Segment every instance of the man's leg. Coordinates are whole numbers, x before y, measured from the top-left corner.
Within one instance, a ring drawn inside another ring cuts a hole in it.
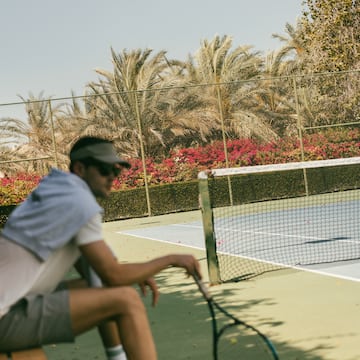
[[[107,321],[98,326],[99,333],[103,344],[105,349],[106,355],[108,360],[127,360],[127,358],[121,342],[117,325],[115,321]]]
[[[117,346],[121,344],[121,342],[116,322],[114,321],[107,321],[98,326],[100,336],[105,347],[109,348]]]
[[[108,360],[127,360],[126,355],[124,352],[119,334],[116,323],[112,322],[105,322],[98,326],[99,333],[103,343],[105,349],[106,355]],[[86,281],[82,281],[80,284],[76,283],[75,287],[82,288],[88,287],[97,288],[102,288],[103,286],[102,281],[88,263],[86,259],[83,256],[80,261],[78,266],[81,274]]]
[[[108,360],[115,359],[126,360],[126,355],[123,349],[116,322],[112,321],[106,321],[101,324],[98,327],[99,332]],[[74,279],[66,282],[66,287],[69,289],[84,289],[89,288],[89,280],[79,279]],[[99,283],[100,286],[94,286],[97,287],[102,287],[102,284],[103,283]]]
[[[80,334],[102,323],[107,320],[112,320],[116,326],[121,338],[129,360],[152,360],[157,358],[156,351],[147,317],[146,310],[136,290],[130,287],[116,287],[112,288],[86,289],[70,289],[70,311],[73,329],[75,335]]]

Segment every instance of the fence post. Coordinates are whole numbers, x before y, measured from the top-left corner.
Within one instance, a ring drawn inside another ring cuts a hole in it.
[[[218,103],[220,119],[221,121],[221,127],[223,143],[224,152],[225,158],[226,168],[229,168],[228,153],[227,149],[226,136],[224,118],[223,113],[223,109],[221,95],[219,84],[217,84],[216,87]],[[232,207],[233,204],[232,187],[230,178],[228,175],[227,179],[229,192],[229,200]]]
[[[51,129],[52,135],[53,149],[55,164],[56,168],[58,168],[58,164],[57,149],[55,134],[54,128],[53,113],[50,99],[48,99],[48,104],[50,116]]]
[[[142,163],[144,176],[144,180],[146,196],[148,212],[149,217],[150,216],[152,215],[151,210],[151,205],[149,192],[147,176],[145,153],[143,141],[142,126],[140,114],[138,101],[137,97],[137,93],[138,92],[134,91],[135,101],[136,114],[139,133],[139,137],[141,153]]]
[[[294,75],[292,79],[293,80],[293,84],[295,100],[296,108],[297,120],[297,124],[299,137],[301,156],[301,161],[305,161],[304,148],[302,133],[302,126],[301,122],[299,106],[299,102],[297,90],[296,78]],[[303,168],[303,172],[305,191],[307,197],[309,194],[308,185],[307,172],[305,168]]]

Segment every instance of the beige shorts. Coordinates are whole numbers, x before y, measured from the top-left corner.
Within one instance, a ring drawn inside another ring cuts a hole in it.
[[[66,290],[60,290],[50,294],[31,296],[23,299],[14,305],[7,314],[0,318],[0,351],[3,352],[23,349],[42,345],[66,342],[74,342],[74,337],[71,324],[69,301],[69,292]]]

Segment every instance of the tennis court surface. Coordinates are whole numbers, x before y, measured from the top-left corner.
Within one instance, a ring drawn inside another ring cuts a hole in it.
[[[259,213],[224,217],[220,217],[217,221],[217,251],[223,254],[228,258],[244,258],[267,263],[281,267],[292,267],[304,270],[356,281],[360,281],[360,245],[359,200],[354,200],[314,206],[308,209],[303,207],[283,210],[268,211]],[[131,236],[205,250],[205,246],[203,226],[201,220],[192,222],[172,224],[119,231],[119,234]],[[335,261],[342,258],[347,261]],[[241,278],[241,274],[237,275]]]
[[[267,273],[249,280],[238,282],[231,282],[211,287],[211,291],[217,300],[242,319],[257,327],[273,341],[280,355],[280,359],[331,360],[354,360],[360,358],[360,297],[359,268],[356,261],[350,261],[345,263],[325,264],[315,268],[305,266],[305,271],[294,268]],[[151,308],[149,296],[144,299],[157,345],[160,360],[211,360],[211,326],[207,307],[195,284],[178,269],[168,269],[156,277],[162,295],[156,308]],[[176,252],[191,253],[199,259],[206,281],[208,281],[204,238],[200,211],[195,211],[146,218],[142,218],[104,223],[104,233],[107,241],[121,261],[146,261],[158,256]],[[45,347],[50,360],[71,359],[75,360],[88,359],[105,360],[99,336],[95,330],[78,338],[75,344],[57,345]]]

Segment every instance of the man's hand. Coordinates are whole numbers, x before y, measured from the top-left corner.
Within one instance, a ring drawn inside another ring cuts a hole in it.
[[[140,288],[143,295],[144,296],[146,296],[147,292],[147,286],[151,289],[152,293],[152,304],[153,308],[158,302],[159,297],[160,295],[156,282],[153,277],[150,278],[141,283],[139,283]]]
[[[189,276],[194,276],[194,275],[201,279],[202,277],[200,269],[200,265],[198,261],[194,256],[190,255],[176,254],[178,255],[174,255],[174,260],[172,264],[173,266],[178,267],[184,268]]]

